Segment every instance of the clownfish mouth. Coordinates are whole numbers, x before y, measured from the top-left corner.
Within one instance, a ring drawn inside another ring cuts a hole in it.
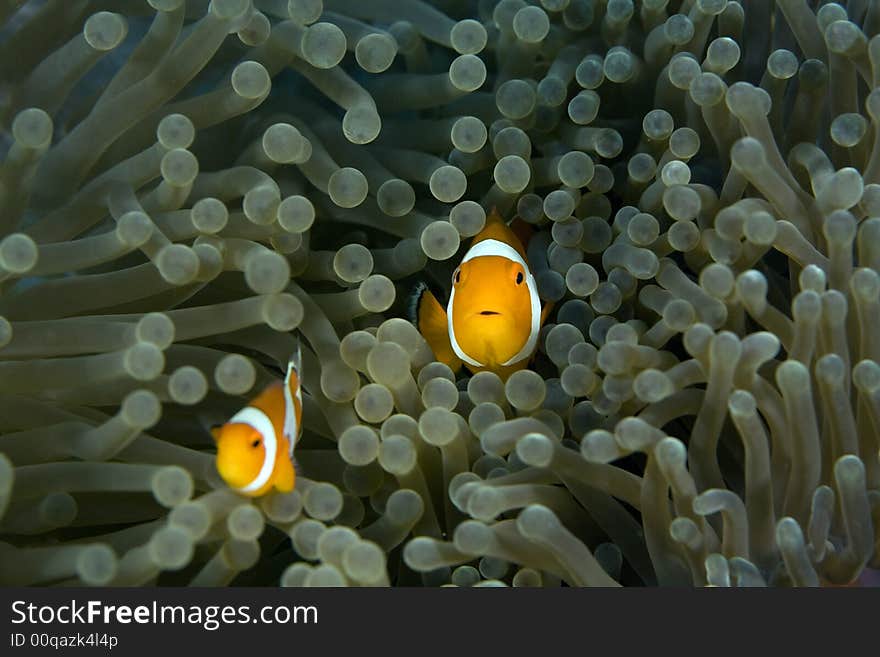
[[[479,315],[484,316],[493,316],[500,315],[500,313],[495,311],[488,310],[484,310],[479,312]]]

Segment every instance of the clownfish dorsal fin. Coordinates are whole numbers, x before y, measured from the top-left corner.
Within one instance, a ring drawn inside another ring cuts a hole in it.
[[[523,249],[527,251],[529,243],[535,232],[534,226],[517,216],[512,221],[509,226],[512,231],[520,241],[523,247]]]
[[[514,230],[504,222],[497,210],[493,207],[487,216],[485,224],[483,228],[473,239],[471,243],[471,247],[484,240],[494,239],[509,245],[513,248],[526,260],[526,252],[523,243],[520,238]]]
[[[297,339],[296,349],[289,359],[284,380],[283,391],[285,406],[283,432],[289,441],[289,455],[293,454],[293,448],[301,428],[297,420],[294,401],[298,402],[300,410],[302,406],[301,378],[302,366],[301,343]],[[292,384],[295,377],[295,385]]]
[[[294,371],[299,375],[301,374],[302,370],[302,355],[301,342],[299,338],[297,338],[296,343],[296,348],[290,359],[289,365],[292,365]]]

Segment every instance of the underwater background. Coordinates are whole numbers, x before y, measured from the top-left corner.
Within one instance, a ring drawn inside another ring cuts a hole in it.
[[[565,586],[756,586],[877,585],[880,565],[880,1],[783,0],[0,0],[0,585]],[[531,367],[505,380],[486,372],[473,376],[439,363],[411,321],[412,291],[425,282],[445,301],[454,267],[493,207],[536,228],[527,252],[542,300],[554,303]],[[249,499],[232,492],[217,475],[210,427],[224,422],[282,373],[298,342],[303,346],[303,433],[295,452],[300,474],[294,492]]]

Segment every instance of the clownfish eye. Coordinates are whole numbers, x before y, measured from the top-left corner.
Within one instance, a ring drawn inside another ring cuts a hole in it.
[[[261,443],[260,439],[257,439],[252,442],[252,446],[253,448],[257,448],[260,444]]]
[[[516,284],[518,285],[522,284],[523,280],[524,280],[524,276],[522,272],[518,272],[516,278]]]

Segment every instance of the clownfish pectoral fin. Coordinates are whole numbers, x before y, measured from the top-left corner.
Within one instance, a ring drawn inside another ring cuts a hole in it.
[[[290,459],[283,456],[279,459],[278,465],[278,469],[275,480],[275,487],[279,492],[286,493],[292,491],[294,487],[296,478],[293,464]]]
[[[540,322],[540,326],[543,326],[553,307],[554,307],[554,302],[548,301],[544,306],[541,313]]]
[[[431,348],[436,359],[450,367],[454,372],[461,368],[462,363],[453,350],[448,334],[447,313],[424,283],[420,283],[414,293],[411,310],[412,320]]]

